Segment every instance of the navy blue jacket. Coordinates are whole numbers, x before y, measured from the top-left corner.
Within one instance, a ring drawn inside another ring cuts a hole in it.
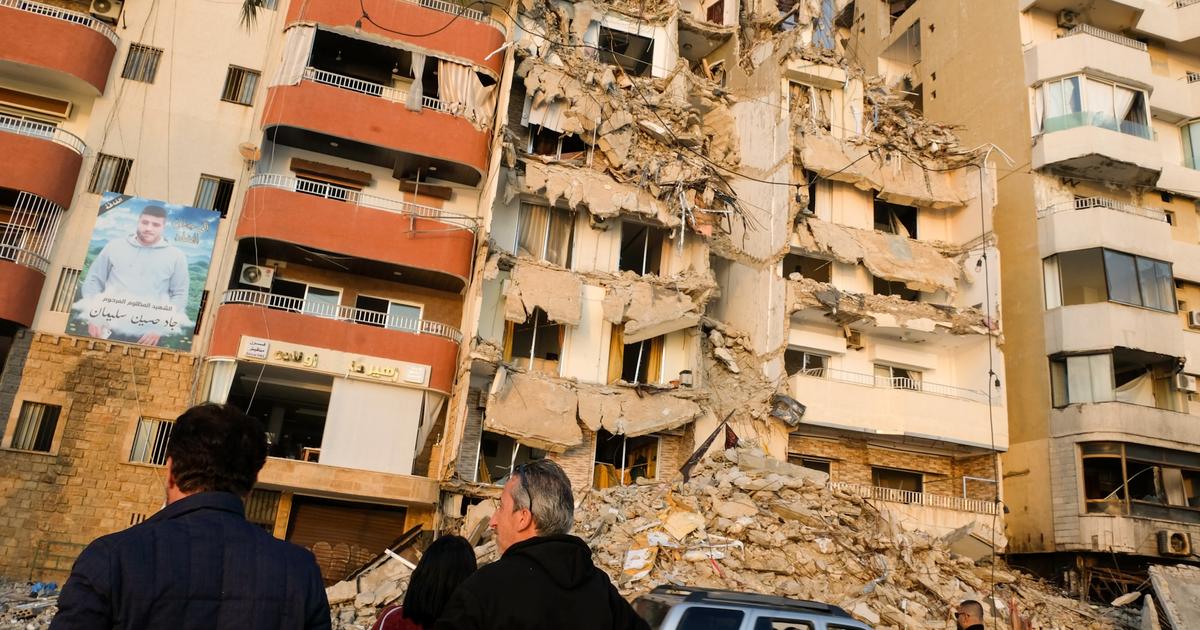
[[[97,539],[80,554],[58,600],[59,611],[50,625],[53,630],[154,628],[171,630],[230,629],[244,630],[327,629],[332,625],[323,582],[312,554],[306,549],[277,539],[245,519],[242,501],[235,495],[218,491],[191,495],[169,505],[141,524]]]

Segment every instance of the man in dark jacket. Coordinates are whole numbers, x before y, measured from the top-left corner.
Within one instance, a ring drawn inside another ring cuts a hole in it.
[[[633,630],[649,630],[649,626],[620,595],[605,573],[593,565],[590,548],[579,538],[567,534],[573,523],[574,500],[568,478],[559,466],[550,460],[541,460],[516,467],[503,489],[500,502],[489,526],[495,531],[500,560],[481,568],[457,589],[436,626],[437,630]]]
[[[320,572],[310,551],[276,539],[244,518],[243,498],[252,488],[266,457],[266,436],[261,424],[233,407],[208,404],[190,408],[174,424],[167,449],[166,507],[140,525],[96,539],[78,558],[60,596],[52,630],[131,629],[328,629],[332,623]]]
[[[955,615],[957,627],[961,630],[984,630],[983,620],[984,610],[980,602],[973,600],[965,600],[958,605]]]

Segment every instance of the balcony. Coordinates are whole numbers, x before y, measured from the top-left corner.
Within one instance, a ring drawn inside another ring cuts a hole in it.
[[[1097,351],[1118,346],[1169,356],[1181,356],[1184,350],[1183,333],[1178,314],[1111,302],[1099,302],[1058,307],[1047,311],[1044,315],[1047,354]]]
[[[429,388],[448,393],[452,385],[462,333],[450,326],[437,322],[394,317],[378,312],[346,306],[335,306],[252,290],[227,290],[221,298],[209,354],[221,356],[237,356],[242,336],[271,339],[291,343],[420,364],[430,366]]]
[[[1128,185],[1153,186],[1163,168],[1160,149],[1155,141],[1150,138],[1148,129],[1115,130],[1107,121],[1098,120],[1086,112],[1065,117],[1056,128],[1047,124],[1047,131],[1036,137],[1032,153],[1032,167],[1036,170],[1043,170],[1065,177],[1079,177],[1091,180],[1101,180]]]
[[[276,490],[300,492],[306,495],[335,499],[399,505],[414,505],[431,506],[436,504],[439,494],[439,487],[436,480],[417,476],[361,470],[297,460],[269,457],[259,474],[257,487]]]
[[[91,16],[26,0],[0,0],[0,32],[5,34],[4,46],[0,46],[0,66],[15,65],[11,72],[33,83],[46,84],[77,93],[97,96],[103,93],[119,40],[112,28]]]
[[[1181,121],[1200,117],[1200,74],[1188,72],[1181,76],[1152,75],[1151,82],[1153,89],[1150,103],[1156,117],[1170,123],[1177,123]]]
[[[12,209],[0,207],[0,320],[14,322],[26,327],[31,325],[39,298],[63,211],[59,205],[26,192],[19,192]]]
[[[792,396],[807,407],[804,423],[875,434],[915,437],[990,448],[994,439],[989,433],[989,400],[986,392],[904,378],[889,378],[831,369],[817,369],[798,373],[791,377],[790,388]],[[1002,449],[1007,447],[1008,437],[1004,422],[995,425],[995,447]],[[940,422],[937,418],[957,418],[955,423]],[[999,407],[1003,402],[997,397],[991,403]]]
[[[279,126],[307,132],[307,138],[295,138],[290,130],[277,132],[283,143],[328,153],[330,145],[339,146],[344,140],[356,145],[360,153],[378,155],[381,149],[393,153],[372,162],[399,168],[403,159],[438,169],[438,178],[472,186],[477,185],[486,171],[489,154],[489,132],[478,128],[462,116],[452,113],[446,103],[425,96],[422,111],[411,111],[405,106],[406,95],[395,88],[309,67],[305,69],[303,80],[299,84],[272,86],[263,120],[263,128]]]
[[[934,494],[846,482],[831,482],[827,484],[833,489],[842,489],[863,498],[893,503],[898,503],[990,515],[996,514],[996,502],[989,500]]]
[[[1180,445],[1190,445],[1191,450],[1200,443],[1200,423],[1190,414],[1130,403],[1113,401],[1085,404],[1072,404],[1063,408],[1050,410],[1049,429],[1051,438],[1064,438],[1072,436],[1089,439],[1115,440],[1129,443],[1162,444],[1168,440],[1171,448],[1176,448]]]
[[[266,238],[411,268],[429,270],[442,277],[438,283],[448,290],[461,290],[469,276],[473,257],[475,219],[426,206],[369,195],[348,188],[267,172],[251,178],[235,238]]]
[[[1037,214],[1040,253],[1042,257],[1057,253],[1097,247],[1106,247],[1126,252],[1154,257],[1162,257],[1161,244],[1171,239],[1171,227],[1166,221],[1166,216],[1161,210],[1136,206],[1100,197],[1086,197],[1040,209]]]
[[[1152,76],[1147,44],[1084,24],[1074,28],[1061,38],[1045,41],[1026,51],[1024,56],[1026,84],[1032,86],[1048,80],[1073,74],[1084,73],[1146,88]]]
[[[1179,164],[1164,164],[1163,169],[1155,185],[1157,189],[1192,197],[1200,196],[1200,170]]]
[[[27,192],[49,200],[63,207],[70,206],[86,147],[82,140],[70,133],[55,126],[18,117],[0,113],[0,187]]]
[[[326,26],[341,27],[343,31],[360,30],[365,36],[412,43],[420,49],[446,52],[470,60],[499,74],[503,64],[504,55],[490,55],[504,43],[506,35],[503,26],[481,10],[462,7],[456,3],[443,0],[365,0],[364,4],[339,0],[311,0],[291,3],[286,23],[313,22]],[[389,29],[417,34],[430,33],[426,38],[402,35],[380,28],[377,24]],[[370,20],[362,18],[364,11],[370,16]]]

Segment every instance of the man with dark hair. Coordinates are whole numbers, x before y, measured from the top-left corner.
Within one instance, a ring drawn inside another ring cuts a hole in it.
[[[93,541],[80,555],[58,601],[59,610],[50,627],[54,630],[133,628],[193,629],[329,629],[331,622],[323,581],[311,552],[275,538],[244,517],[243,497],[250,492],[266,459],[267,443],[261,424],[230,405],[203,404],[189,409],[175,421],[167,448],[166,506],[143,523]]]
[[[436,626],[437,630],[560,630],[564,628],[575,630],[649,630],[649,626],[620,595],[606,574],[592,564],[590,549],[584,541],[567,533],[572,528],[574,503],[570,482],[561,468],[552,461],[544,459],[516,467],[503,487],[500,503],[489,525],[495,532],[500,559],[483,567],[458,588]]]
[[[965,600],[958,605],[955,615],[956,622],[958,630],[984,630],[983,620],[984,610],[980,602],[973,600]]]
[[[80,290],[82,298],[92,298],[101,294],[148,301],[173,306],[179,315],[183,315],[187,308],[190,279],[187,257],[183,252],[162,237],[167,221],[167,211],[160,206],[148,205],[141,210],[135,232],[126,237],[109,241],[92,262]],[[88,326],[88,334],[94,337],[136,342],[145,345],[157,345],[162,335],[160,330],[149,330],[133,338],[118,338],[101,323],[91,322]]]

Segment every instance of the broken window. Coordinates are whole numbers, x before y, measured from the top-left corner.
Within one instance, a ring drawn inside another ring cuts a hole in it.
[[[920,391],[922,387],[922,372],[918,370],[885,364],[875,364],[874,371],[876,386]]]
[[[802,350],[796,350],[789,347],[784,353],[785,371],[789,377],[798,374],[817,377],[825,377],[830,358],[829,356]]]
[[[1113,514],[1132,514],[1196,522],[1200,522],[1200,514],[1190,508],[1200,507],[1200,499],[1197,495],[1200,482],[1200,454],[1147,445],[1112,442],[1088,442],[1080,444],[1086,506],[1087,512]]]
[[[724,22],[724,18],[725,4],[724,0],[716,0],[718,1],[707,7],[706,12],[706,21],[713,24],[722,25]]]
[[[618,266],[620,271],[632,271],[639,275],[660,274],[663,260],[664,244],[669,241],[669,235],[666,229],[629,221],[623,221],[621,227],[621,247]]]
[[[789,86],[789,104],[793,122],[799,124],[803,122],[810,123],[817,128],[827,131],[831,130],[833,118],[832,91],[828,89],[792,82]]]
[[[887,7],[890,20],[890,25],[894,26],[899,19],[917,0],[881,0]]]
[[[796,254],[788,254],[782,262],[783,278],[788,278],[794,273],[798,273],[803,277],[825,283],[831,282],[832,261]]]
[[[598,47],[600,48],[599,57],[602,62],[622,68],[629,76],[643,76],[648,74],[652,66],[654,41],[652,38],[612,29],[600,25],[599,32]]]
[[[521,202],[518,219],[516,253],[563,267],[570,267],[573,243],[574,213],[563,209]]]
[[[612,328],[612,341],[610,345],[609,372],[609,382],[615,382],[619,379],[628,383],[651,384],[660,382],[665,335],[628,344],[623,344],[623,326],[615,325]]]
[[[879,277],[873,277],[873,292],[875,295],[896,296],[907,301],[919,301],[920,297],[920,292],[909,288],[904,282],[887,280]]]
[[[820,458],[809,457],[796,454],[789,454],[788,459],[789,463],[800,466],[807,469],[814,470],[828,474],[831,474],[831,460]]]
[[[1125,511],[1124,505],[1126,498],[1125,487],[1122,482],[1123,476],[1122,451],[1120,444],[1096,443],[1080,445],[1083,452],[1082,461],[1084,493],[1087,513],[1100,513],[1119,514]]]
[[[1176,312],[1175,290],[1171,263],[1105,249],[1096,248],[1062,253],[1046,258],[1043,262],[1047,308],[1110,301],[1168,312]]]
[[[1177,411],[1181,405],[1175,381],[1175,367],[1177,362],[1174,357],[1124,348],[1116,348],[1110,353],[1051,357],[1052,405],[1060,408],[1070,404],[1092,403],[1115,401]]]
[[[659,437],[652,436],[627,437],[623,435],[614,435],[602,429],[597,434],[597,444],[594,465],[593,483],[595,488],[601,489],[617,485],[631,485],[641,478],[657,479],[657,463],[659,447]]]
[[[505,340],[505,360],[518,368],[557,376],[559,370],[559,360],[563,339],[564,327],[550,320],[542,309],[536,308],[524,323],[508,322]]]
[[[917,229],[917,208],[910,206],[905,206],[888,202],[877,197],[874,201],[874,229],[885,233],[894,234],[914,239],[918,238]]]
[[[1035,96],[1035,116],[1040,132],[1049,133],[1081,126],[1094,126],[1144,138],[1151,138],[1146,95],[1144,91],[1089,77],[1073,76],[1046,82],[1038,87]]]
[[[910,492],[923,492],[923,473],[880,467],[872,467],[872,484],[877,487],[886,488]]]
[[[555,157],[555,159],[568,161],[585,158],[589,147],[584,141],[574,134],[562,133],[546,127],[539,127],[534,132],[530,134],[528,152],[532,154]]]
[[[502,483],[516,466],[542,459],[546,456],[545,451],[522,445],[513,438],[501,434],[483,431],[479,444],[478,470],[476,472],[476,479],[478,483],[491,484]]]
[[[267,430],[268,456],[307,461],[319,461],[321,449],[333,388],[333,377],[322,373],[238,362],[228,394],[228,402],[246,411],[247,415],[258,419]]]

